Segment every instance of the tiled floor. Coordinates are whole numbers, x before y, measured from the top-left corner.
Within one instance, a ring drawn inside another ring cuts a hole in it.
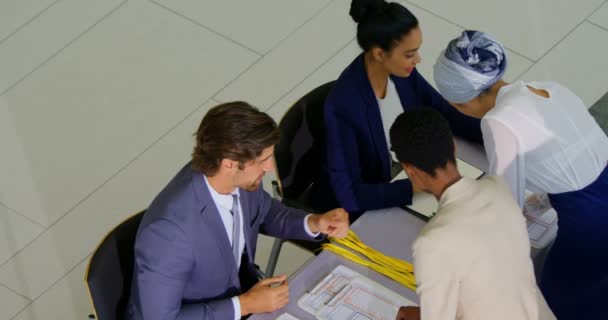
[[[323,82],[333,80],[359,52],[355,38],[355,26],[348,15],[349,0],[261,0],[257,1],[193,0],[97,0],[84,2],[75,0],[0,0],[0,215],[0,319],[85,319],[91,309],[83,281],[88,257],[106,231],[134,212],[144,208],[188,158],[193,143],[191,134],[206,111],[217,103],[241,98],[269,112],[277,121],[295,100]],[[458,2],[431,0],[401,1],[419,17],[424,33],[420,70],[432,84],[431,66],[446,42],[465,28],[478,28],[495,34],[509,48],[510,66],[506,79],[553,79],[571,87],[590,107],[608,92],[608,2],[603,0],[512,0],[469,0]],[[287,244],[276,271],[290,274],[311,255]],[[257,261],[264,268],[272,240],[262,236]],[[593,107],[595,115],[607,110]]]

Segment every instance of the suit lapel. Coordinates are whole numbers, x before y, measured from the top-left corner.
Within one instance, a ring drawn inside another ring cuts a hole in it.
[[[395,88],[398,94],[401,105],[404,111],[413,110],[421,107],[420,103],[417,103],[415,98],[418,96],[412,91],[408,83],[412,82],[407,78],[401,78],[396,76],[390,75],[391,78],[395,84]],[[416,72],[415,68],[411,76],[409,77],[413,77]]]
[[[225,231],[225,228],[216,205],[209,191],[202,175],[203,174],[193,174],[193,184],[196,196],[198,197],[202,205],[201,212],[201,216],[204,223],[208,226],[208,230],[215,233],[214,237],[216,241],[224,262],[233,270],[233,275],[237,275],[235,280],[238,284],[238,269],[232,253],[232,248],[228,236]]]
[[[385,136],[378,102],[376,98],[367,75],[364,64],[363,54],[360,54],[358,64],[359,72],[355,73],[359,75],[358,81],[361,95],[362,94],[365,105],[365,111],[371,135],[372,141],[381,164],[381,169],[383,178],[390,179],[390,173],[388,148]]]
[[[377,154],[379,158],[381,165],[382,174],[385,179],[390,176],[390,169],[388,161],[389,159],[388,148],[384,132],[382,121],[378,104],[377,103],[373,106],[367,106],[368,116],[367,114],[368,121],[373,143]]]

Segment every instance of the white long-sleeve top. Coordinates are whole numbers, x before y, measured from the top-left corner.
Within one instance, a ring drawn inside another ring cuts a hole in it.
[[[524,216],[500,177],[493,176],[475,180],[465,177],[445,190],[440,199],[437,213],[422,230],[413,245],[414,265],[420,300],[422,320],[479,320],[484,319],[503,320],[550,320],[555,319],[536,284],[530,253],[530,245]]]
[[[502,176],[506,181],[513,195],[522,208],[525,200],[525,189],[537,193],[559,193],[580,190],[594,182],[606,167],[608,160],[608,138],[589,113],[581,99],[568,89],[554,82],[518,82],[502,87],[497,95],[495,107],[482,118],[481,125],[484,143],[489,163],[489,174]],[[529,90],[527,86],[547,91],[549,98],[539,96]]]
[[[383,99],[377,98],[379,106],[385,137],[391,158],[393,161],[398,162],[395,154],[390,148],[391,145],[390,140],[390,129],[392,125],[400,114],[404,112],[399,95],[395,86],[394,82],[389,77],[387,84],[386,94]]]

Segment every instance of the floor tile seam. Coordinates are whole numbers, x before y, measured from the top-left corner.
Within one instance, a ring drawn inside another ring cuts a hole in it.
[[[602,3],[591,12],[584,18],[565,35],[537,60],[537,62],[539,62],[552,51],[582,25],[586,22],[589,23],[589,18],[604,4]]]
[[[323,67],[328,64],[331,60],[352,43],[356,39],[353,38],[347,42],[344,46],[340,47],[337,51],[332,54],[316,68],[308,74],[300,81],[296,84],[289,90],[273,102],[270,106],[263,110],[266,112],[270,110],[275,107],[277,103],[290,94],[299,86],[311,77],[318,71]],[[317,84],[320,86],[321,84]]]
[[[572,34],[581,26],[585,23],[594,24],[587,20],[592,16],[594,12],[593,12],[588,15],[573,28],[540,57],[536,62],[532,64],[521,73],[520,74],[517,78],[518,79],[519,79],[528,72],[535,66],[539,63],[550,53],[566,39]],[[606,29],[601,28],[604,30]]]
[[[18,316],[25,311],[32,305],[41,297],[43,296],[49,291],[53,288],[68,275],[78,267],[85,261],[90,258],[91,254],[89,254],[82,259],[50,285],[49,287],[42,291],[39,295],[32,299],[27,299],[31,301],[25,306],[18,311],[15,315],[10,318],[10,320],[14,320]],[[92,312],[93,310],[93,306],[90,306]],[[89,315],[83,315],[83,318],[87,316]],[[84,278],[82,280],[84,283]]]
[[[0,206],[2,206],[6,208],[8,210],[19,216],[24,218],[33,224],[42,228],[45,229],[48,227],[46,226],[40,222],[36,221],[35,219],[31,218],[15,209],[12,207],[0,201]]]
[[[303,22],[295,28],[292,31],[282,38],[270,49],[263,55],[268,55],[269,53],[273,51],[277,48],[303,27],[313,20],[317,17],[324,11],[333,3],[337,0],[329,0],[323,5],[314,12],[313,15],[308,18]]]
[[[423,7],[407,0],[402,0],[412,6],[413,6],[430,14],[447,22],[464,30],[469,29],[453,21]],[[510,47],[505,47],[505,48],[530,62],[535,63],[539,61],[550,51],[556,46],[554,44],[551,48],[544,52],[542,56],[536,60],[528,56],[517,51]],[[577,25],[574,29],[576,29]],[[563,40],[563,38],[559,41]]]
[[[34,301],[33,300],[22,294],[7,286],[2,283],[0,283],[0,286],[8,290],[12,293],[13,293],[26,300],[30,302]]]
[[[21,294],[9,287],[4,285],[5,284],[0,283],[0,287],[4,288],[10,292],[26,300],[26,304],[13,315],[10,318],[10,320],[13,320],[16,316],[33,303],[34,300],[31,299]]]
[[[586,22],[605,31],[608,31],[608,28],[606,27],[604,27],[592,21],[588,20]]]
[[[179,17],[188,21],[193,24],[210,32],[246,50],[251,52],[260,57],[264,55],[264,54],[252,48],[251,48],[244,44],[214,29],[209,26],[205,25],[198,21],[187,16],[176,10],[166,6],[154,0],[147,0],[151,3]]]
[[[123,0],[121,3],[107,13],[105,15],[83,31],[65,45],[56,51],[26,74],[3,91],[0,94],[0,98],[4,95],[27,78],[45,65],[55,57],[57,56],[67,48],[80,39],[99,24],[114,13],[124,5],[129,0]]]
[[[276,49],[289,38],[307,24],[315,18],[330,6],[336,0],[330,0],[319,9],[309,18],[282,39],[265,54],[252,63],[224,87],[216,92],[213,96],[214,99],[221,100],[217,96],[221,94],[224,90],[237,81],[260,61],[266,56],[272,52]],[[272,107],[271,103],[271,107],[261,108],[263,112],[264,111],[268,110]],[[150,0],[148,1],[154,1]]]
[[[594,14],[602,8],[604,4],[608,3],[608,0],[604,0],[601,4],[602,5],[600,5],[596,8],[592,14],[592,15]]]
[[[10,38],[12,37],[28,25],[46,12],[52,7],[56,5],[59,2],[64,0],[55,0],[46,7],[27,20],[27,21],[18,26],[15,30],[6,35],[4,38],[0,39],[0,45],[1,45]]]
[[[265,57],[261,56],[256,59],[240,72],[231,80],[228,83],[218,90],[211,94],[212,99],[216,100],[214,101],[226,102],[228,101],[223,101],[223,99],[218,98],[218,94],[219,95],[227,88],[237,81],[240,77],[246,73],[252,68],[260,61]]]

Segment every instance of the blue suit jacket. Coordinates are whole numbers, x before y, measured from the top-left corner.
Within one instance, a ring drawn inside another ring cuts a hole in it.
[[[390,183],[390,160],[378,103],[365,70],[362,53],[345,69],[336,82],[325,103],[324,116],[327,144],[324,171],[318,188],[320,196],[334,194],[334,199],[323,198],[324,205],[318,207],[344,207],[350,214],[352,220],[368,210],[411,204],[412,185],[407,179]],[[454,134],[475,142],[482,143],[480,121],[462,114],[443,99],[435,89],[414,69],[409,78],[391,76],[405,111],[423,107],[431,107],[442,113],[449,121]]]
[[[159,320],[178,319],[234,319],[234,309],[230,298],[249,288],[242,288],[231,246],[219,213],[206,185],[203,175],[192,170],[191,165],[187,164],[153,201],[143,218],[137,234],[135,246],[135,262],[131,297],[126,315],[131,319]],[[303,228],[306,212],[288,208],[272,198],[260,187],[256,192],[248,192],[241,189],[240,193],[245,241],[249,261],[254,262],[258,232],[281,238],[312,240]],[[244,266],[249,276],[246,280],[251,283],[257,282],[252,264]]]

